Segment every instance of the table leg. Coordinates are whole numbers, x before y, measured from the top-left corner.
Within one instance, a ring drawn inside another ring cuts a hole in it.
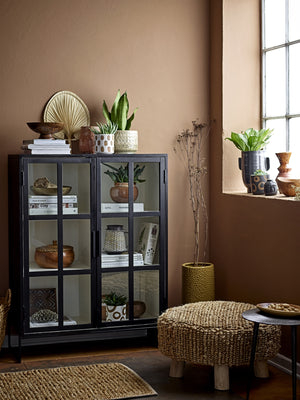
[[[259,323],[255,322],[254,321],[253,335],[251,352],[250,363],[248,379],[247,387],[247,391],[246,400],[249,400],[250,389],[252,376],[253,376],[254,366],[255,355],[256,349],[257,339],[258,335]]]
[[[297,326],[291,326],[292,334],[292,380],[293,396],[293,400],[296,400],[297,378],[296,376],[297,368],[297,364],[296,360],[297,354]]]

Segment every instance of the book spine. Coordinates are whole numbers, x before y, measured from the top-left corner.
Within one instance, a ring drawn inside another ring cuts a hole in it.
[[[57,213],[57,209],[53,208],[47,208],[45,209],[29,209],[29,215],[56,215]],[[72,208],[64,208],[63,210],[63,214],[78,214],[78,208],[74,208],[76,207]]]
[[[37,198],[33,197],[29,197],[28,199],[28,203],[31,204],[35,203],[39,204],[43,204],[42,203],[48,204],[52,203],[57,204],[57,196],[38,196]],[[64,195],[62,201],[64,203],[71,203],[69,202],[77,203],[77,196],[75,195],[73,196],[68,196],[67,199]]]
[[[33,203],[29,205],[30,210],[31,209],[57,209],[57,203]],[[64,203],[62,204],[63,208],[71,208],[78,207],[78,205],[77,203],[67,202],[69,203]]]

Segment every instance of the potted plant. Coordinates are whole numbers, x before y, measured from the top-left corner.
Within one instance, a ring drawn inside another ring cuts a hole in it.
[[[113,122],[109,121],[105,124],[97,122],[95,127],[91,127],[92,132],[95,134],[96,144],[96,153],[110,154],[114,153],[114,136],[116,132],[118,129],[118,125]]]
[[[231,132],[231,136],[224,139],[229,140],[242,152],[242,156],[239,159],[239,167],[242,171],[242,175],[244,184],[247,188],[249,194],[251,191],[251,187],[250,176],[258,169],[269,170],[270,166],[270,162],[269,157],[266,157],[264,149],[269,142],[273,131],[273,129],[266,129],[256,130],[251,128],[239,133]]]
[[[269,175],[264,171],[260,169],[258,169],[250,176],[251,190],[253,195],[263,195],[264,193],[264,187],[269,177]]]
[[[102,164],[106,166],[111,169],[103,172],[111,178],[115,185],[110,189],[110,195],[113,201],[120,203],[124,203],[128,202],[128,186],[129,178],[128,163],[125,167],[121,165],[119,168],[109,164],[104,163]],[[141,167],[139,164],[135,164],[133,172],[133,201],[137,200],[138,194],[138,189],[136,185],[137,182],[141,183],[146,181],[140,178],[140,176],[143,172],[145,168],[145,165]]]
[[[123,320],[127,319],[126,318],[126,307],[127,297],[125,296],[112,291],[103,298],[103,302],[106,306],[106,321],[111,322]]]
[[[132,121],[133,121],[137,107],[133,112],[130,117],[128,117],[129,109],[129,103],[126,91],[122,95],[119,89],[112,107],[110,112],[104,99],[103,104],[103,114],[107,122],[117,123],[118,129],[115,135],[115,153],[135,153],[138,148],[138,131],[130,130]]]
[[[208,171],[208,164],[206,155],[207,149],[205,144],[210,128],[210,124],[193,121],[193,130],[187,129],[177,136],[176,143],[174,150],[181,157],[183,162],[187,166],[191,202],[194,220],[194,257],[193,262],[184,263],[182,266],[182,299],[183,303],[214,300],[215,293],[214,276],[214,264],[205,261],[207,257],[208,237],[208,213],[204,191],[204,181]],[[200,247],[199,243],[200,229],[200,223],[202,223],[204,238],[203,254],[201,255],[202,261],[200,261]]]

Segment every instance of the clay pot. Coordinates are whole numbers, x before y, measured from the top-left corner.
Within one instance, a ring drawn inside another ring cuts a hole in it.
[[[126,182],[116,182],[114,186],[110,189],[110,194],[111,198],[114,202],[121,203],[128,203],[128,190],[129,192],[128,183]],[[138,190],[135,184],[134,183],[133,190],[133,201],[137,200],[138,194]]]
[[[96,143],[95,139],[95,135],[91,130],[89,126],[83,126],[80,131],[79,144],[79,149],[80,153],[85,154],[94,154],[95,152],[95,147]]]
[[[146,310],[146,306],[144,302],[142,301],[134,301],[133,304],[133,310],[134,318],[138,318],[142,316]],[[129,303],[127,303],[126,305],[126,309],[127,319],[129,316]]]
[[[35,261],[39,266],[43,268],[54,269],[58,269],[58,250],[57,241],[53,241],[52,245],[43,246],[36,248],[35,253]],[[72,246],[64,245],[63,248],[63,268],[69,267],[74,260],[74,252]]]

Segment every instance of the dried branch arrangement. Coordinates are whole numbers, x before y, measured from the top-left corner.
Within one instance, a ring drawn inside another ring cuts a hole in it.
[[[192,121],[193,126],[193,130],[185,129],[177,136],[174,150],[180,157],[187,168],[189,181],[191,203],[192,207],[194,222],[194,265],[198,265],[200,254],[199,238],[200,230],[200,219],[202,213],[204,230],[204,244],[203,257],[202,261],[204,261],[206,257],[208,242],[208,213],[204,193],[204,178],[208,171],[208,162],[206,154],[205,142],[208,136],[210,129],[210,125],[206,123],[200,123],[197,121]]]

